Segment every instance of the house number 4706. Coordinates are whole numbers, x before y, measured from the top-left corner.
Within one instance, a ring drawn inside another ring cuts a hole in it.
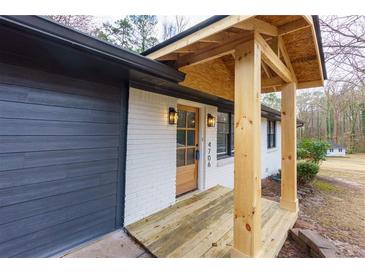
[[[208,167],[211,167],[211,149],[212,145],[210,141],[208,144],[208,151],[207,155],[208,165],[207,163]]]

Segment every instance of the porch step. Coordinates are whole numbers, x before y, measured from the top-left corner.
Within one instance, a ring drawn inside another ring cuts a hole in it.
[[[335,246],[317,232],[312,230],[306,229],[302,229],[294,228],[289,231],[289,236],[305,250],[309,253],[311,257],[322,258],[333,258],[337,257],[336,248]]]

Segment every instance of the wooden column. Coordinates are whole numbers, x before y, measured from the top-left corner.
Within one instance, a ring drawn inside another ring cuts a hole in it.
[[[294,212],[298,211],[297,187],[296,152],[296,83],[290,83],[283,86],[281,94],[281,148],[282,152],[281,173],[281,196],[280,203],[281,207]]]
[[[235,121],[234,138],[235,149],[234,166],[234,235],[233,246],[231,254],[232,257],[257,257],[259,253],[261,244],[261,162],[260,155],[261,107],[260,103],[261,81],[261,50],[259,45],[253,40],[236,48],[235,53],[235,96],[234,105],[235,113],[234,117]]]

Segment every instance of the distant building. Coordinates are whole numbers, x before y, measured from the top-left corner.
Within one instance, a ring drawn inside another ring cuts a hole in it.
[[[331,147],[327,150],[327,152],[326,156],[330,157],[335,156],[345,156],[346,154],[346,148],[341,145],[334,143],[330,143]]]

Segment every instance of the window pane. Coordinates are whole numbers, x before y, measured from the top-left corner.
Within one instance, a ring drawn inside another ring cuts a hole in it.
[[[187,150],[187,165],[192,164],[196,163],[195,162],[195,148],[190,148],[188,149]]]
[[[184,147],[186,143],[185,130],[177,130],[177,145],[178,149],[180,147]]]
[[[224,123],[228,123],[229,122],[228,117],[228,113],[218,112],[217,121],[218,122]]]
[[[229,124],[227,123],[219,123],[221,122],[217,123],[217,132],[219,133],[223,133],[228,134],[229,132]]]
[[[225,134],[217,134],[217,153],[220,154],[226,154],[227,152],[227,135]]]
[[[177,150],[177,160],[176,165],[177,167],[184,166],[185,164],[185,149],[180,149],[182,150]]]
[[[186,126],[186,111],[182,110],[178,110],[178,118],[177,127],[180,128],[185,128]]]
[[[195,146],[195,130],[188,130],[187,133],[187,145],[190,146]]]
[[[196,113],[194,112],[187,112],[187,127],[190,128],[195,128],[196,118]]]

